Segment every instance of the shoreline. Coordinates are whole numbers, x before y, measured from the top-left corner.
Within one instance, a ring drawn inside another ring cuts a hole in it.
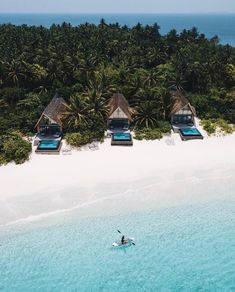
[[[90,214],[97,213],[96,206],[105,212],[112,206],[111,212],[121,212],[125,206],[119,199],[127,198],[123,195],[129,191],[128,202],[130,209],[141,209],[142,199],[141,194],[137,196],[139,200],[135,199],[136,194],[141,187],[152,189],[146,193],[144,205],[151,207],[153,201],[159,205],[164,201],[164,194],[176,193],[175,189],[184,194],[186,189],[192,185],[196,188],[200,181],[215,177],[218,183],[222,177],[235,177],[235,134],[223,137],[207,137],[202,141],[192,141],[182,142],[178,134],[171,134],[176,145],[166,145],[166,137],[159,141],[134,141],[134,147],[110,147],[110,140],[106,139],[104,143],[99,145],[99,150],[91,151],[85,147],[82,151],[72,150],[72,155],[57,155],[53,156],[32,154],[31,160],[22,165],[11,164],[0,168],[1,201],[0,214],[0,226],[24,221],[28,218],[46,217],[50,214],[65,213],[81,208],[81,214],[91,208]],[[167,196],[169,202],[174,202],[176,197],[181,194]],[[113,206],[118,202],[117,211]]]

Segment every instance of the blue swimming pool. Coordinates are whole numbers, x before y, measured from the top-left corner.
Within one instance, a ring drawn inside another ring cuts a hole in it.
[[[61,141],[55,140],[43,140],[42,142],[41,140],[38,146],[37,150],[57,150],[59,148],[60,142]]]
[[[131,134],[129,133],[114,133],[112,137],[113,141],[131,141],[132,139]]]
[[[181,129],[180,130],[181,134],[184,136],[201,136],[201,133],[197,130],[199,129],[193,128],[183,128]]]

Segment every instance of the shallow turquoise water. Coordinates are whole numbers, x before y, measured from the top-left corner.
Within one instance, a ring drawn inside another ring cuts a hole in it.
[[[87,218],[80,218],[76,212],[71,214],[64,222],[48,225],[37,222],[19,226],[13,230],[0,230],[0,291],[127,291],[235,291],[235,200],[231,199],[171,208],[163,208],[158,210],[111,217]],[[116,228],[136,238],[136,245],[128,248],[111,248],[112,242],[119,237]]]

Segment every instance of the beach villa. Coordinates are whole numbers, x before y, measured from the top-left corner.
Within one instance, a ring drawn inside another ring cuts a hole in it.
[[[189,101],[179,90],[175,89],[171,91],[171,100],[169,117],[174,132],[178,132],[183,140],[198,139],[203,139],[203,137],[196,127],[195,126],[195,122],[196,112],[195,108],[191,105]]]
[[[115,93],[111,98],[108,103],[109,107],[109,114],[107,124],[108,128],[107,132],[108,136],[112,136],[112,140],[111,145],[133,145],[133,142],[132,137],[130,133],[130,125],[132,121],[132,110],[129,105],[128,101],[126,99],[123,94],[117,93]]]
[[[108,124],[108,128],[111,132],[120,131],[128,131],[130,127],[130,124],[132,120],[132,111],[127,100],[126,99],[123,95],[124,94],[116,93],[110,98],[108,105],[110,110],[109,111]]]
[[[36,150],[37,153],[44,153],[59,152],[61,147],[61,143],[63,130],[63,127],[61,119],[61,114],[65,111],[66,103],[64,99],[57,94],[56,94],[48,105],[43,112],[37,123],[35,127],[37,130],[37,134],[34,141],[34,145],[38,146]]]

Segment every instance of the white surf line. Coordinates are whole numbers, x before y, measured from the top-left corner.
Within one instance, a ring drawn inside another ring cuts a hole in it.
[[[192,175],[192,176],[180,179],[173,179],[169,180],[167,177],[167,180],[164,176],[164,181],[148,184],[145,185],[139,188],[134,189],[137,191],[144,190],[157,186],[161,185],[167,182],[170,183],[181,183],[190,182],[207,181],[221,180],[232,179],[234,178],[235,181],[235,177],[234,175],[230,175],[222,177],[219,175],[218,176],[212,175],[209,177],[199,177]]]
[[[0,225],[0,228],[14,225],[22,223],[30,222],[39,221],[45,218],[57,215],[63,213],[68,213],[78,209],[81,208],[98,203],[99,203],[106,200],[111,200],[114,198],[125,196],[129,193],[134,196],[133,191],[137,191],[137,192],[148,189],[152,187],[160,185],[165,183],[165,179],[164,181],[145,185],[141,187],[134,189],[129,189],[122,193],[119,193],[100,198],[93,200],[91,199],[99,192],[95,192],[87,199],[89,200],[81,204],[76,205],[70,208],[56,210],[50,212],[33,215],[13,221],[6,224],[4,224]],[[221,177],[219,176],[204,177],[200,178],[194,176],[190,176],[190,177],[182,179],[175,180],[175,179],[170,180],[170,182],[181,183],[188,181],[200,181],[221,180]],[[222,177],[222,179],[234,178],[233,177],[235,176],[229,175],[231,176]]]
[[[121,197],[125,195],[129,192],[132,192],[132,190],[128,190],[123,193],[119,193],[110,197],[110,195],[105,197],[100,198],[95,200],[90,200],[90,199],[92,196],[88,199],[88,201],[81,204],[76,205],[70,208],[62,209],[57,210],[45,213],[37,214],[38,215],[33,215],[23,218],[10,222],[9,223],[0,225],[0,228],[14,225],[22,223],[39,221],[45,218],[57,215],[63,213],[67,213],[84,207],[98,203],[102,202],[103,201],[112,199],[114,197]]]

